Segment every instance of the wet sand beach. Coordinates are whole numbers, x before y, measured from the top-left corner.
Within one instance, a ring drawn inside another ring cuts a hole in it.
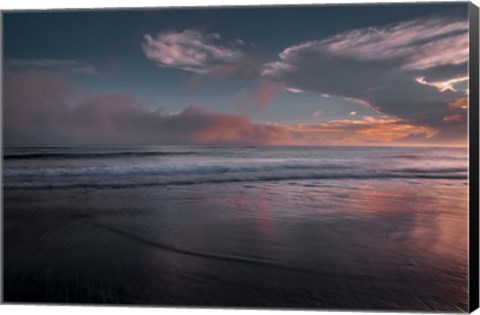
[[[467,180],[456,178],[427,178],[417,176],[408,178],[295,179],[189,184],[148,185],[137,187],[103,187],[12,189],[4,189],[4,297],[7,302],[65,303],[94,303],[203,306],[321,308],[467,311],[467,276]]]

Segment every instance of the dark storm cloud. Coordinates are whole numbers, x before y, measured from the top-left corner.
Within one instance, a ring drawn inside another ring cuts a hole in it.
[[[465,91],[458,89],[457,84],[467,80],[468,42],[468,22],[464,20],[443,18],[429,18],[410,21],[379,27],[370,27],[353,30],[330,37],[326,39],[306,42],[284,49],[279,55],[279,60],[264,65],[262,72],[264,77],[294,89],[308,91],[366,101],[374,110],[403,119],[411,123],[430,126],[440,130],[439,137],[456,138],[466,138],[465,128],[452,129],[444,118],[450,115],[461,115],[461,109],[449,107],[449,101],[465,96]]]
[[[445,81],[455,77],[460,77],[466,74],[467,68],[466,64],[465,63],[456,65],[452,64],[439,66],[432,68],[426,69],[418,73],[419,76],[423,76],[426,81]]]

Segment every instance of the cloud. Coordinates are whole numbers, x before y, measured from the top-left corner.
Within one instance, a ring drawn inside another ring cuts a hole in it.
[[[71,144],[143,145],[150,144],[205,144],[210,143],[233,144],[292,144],[301,136],[283,126],[265,123],[252,123],[247,117],[210,111],[198,105],[193,105],[178,113],[167,113],[161,110],[151,110],[141,101],[121,92],[91,95],[87,97],[80,97],[80,88],[71,82],[60,76],[41,71],[27,71],[19,73],[7,73],[5,77],[4,132],[5,145],[48,145]]]
[[[366,108],[367,108],[371,109],[375,111],[376,110],[374,105],[365,100],[349,97],[345,97],[345,100],[353,102],[358,104]]]
[[[458,114],[454,114],[446,116],[443,119],[444,122],[451,123],[458,123],[466,121],[466,117],[464,115]]]
[[[319,111],[315,111],[313,114],[314,117],[319,117],[324,113],[322,111],[318,110]]]
[[[430,86],[434,87],[438,89],[438,91],[443,92],[448,91],[448,90],[456,92],[455,84],[466,81],[468,81],[469,77],[467,76],[462,76],[460,77],[452,78],[445,81],[431,82],[427,82],[424,77],[422,77],[416,78],[416,81],[421,84]]]
[[[193,132],[193,139],[195,143],[203,143],[256,144],[288,144],[294,142],[298,135],[295,133],[280,125],[260,123],[254,124],[248,118],[241,116],[213,112],[197,106],[193,106],[188,108],[176,118],[181,121],[185,121],[187,117],[195,121],[202,122],[198,129]],[[185,125],[191,125],[190,121]]]
[[[298,94],[299,93],[303,93],[304,91],[300,89],[295,88],[291,88],[287,87],[284,89],[287,90],[289,92]]]
[[[25,71],[18,73],[5,73],[4,125],[4,142],[6,146],[23,145],[149,145],[172,144],[233,144],[276,145],[350,145],[373,144],[394,144],[414,138],[416,142],[423,141],[451,141],[450,135],[465,132],[459,116],[446,116],[441,122],[448,127],[449,133],[440,137],[438,129],[425,125],[414,124],[404,119],[388,116],[377,118],[369,116],[351,120],[333,120],[307,124],[254,123],[248,117],[211,111],[200,105],[192,105],[177,113],[169,113],[162,110],[153,110],[143,101],[121,92],[85,96],[85,92],[82,88],[60,76],[43,71]]]
[[[84,74],[93,75],[97,75],[98,73],[98,72],[95,67],[89,66],[84,66],[80,67],[72,69],[72,72],[75,73]]]
[[[222,71],[225,65],[239,61],[244,56],[240,51],[216,44],[220,39],[220,35],[214,33],[208,34],[195,30],[185,30],[182,32],[166,32],[158,33],[155,37],[147,33],[144,37],[144,41],[142,45],[143,51],[146,57],[154,62],[161,67],[169,67],[202,74],[211,72],[215,70]]]
[[[257,96],[257,102],[261,107],[265,107],[266,106],[270,103],[271,99],[271,95],[273,90],[273,85],[270,83],[267,82],[262,84],[259,92]]]
[[[44,68],[60,66],[70,66],[79,64],[76,61],[72,60],[67,60],[45,59],[8,59],[10,60],[6,60],[6,64],[9,65],[14,66],[35,67]]]
[[[418,126],[410,124],[402,120],[394,118],[376,118],[369,116],[365,116],[361,119],[351,120],[333,120],[309,124],[300,124],[293,126],[291,130],[295,130],[298,133],[303,134],[305,138],[315,138],[319,141],[330,144],[357,144],[377,142],[384,143],[403,139],[413,135],[419,136],[423,139],[430,139],[439,132],[433,128],[426,126]]]
[[[450,108],[459,109],[457,108],[466,109],[468,108],[468,101],[467,97],[460,97],[462,98],[453,99],[449,101],[448,100],[448,105]]]
[[[263,67],[260,72],[262,76],[272,77],[276,77],[277,76],[279,72],[287,71],[291,71],[295,70],[295,67],[287,63],[279,61],[275,61],[277,62],[272,62],[264,64]],[[283,59],[285,58],[280,57]]]
[[[49,123],[54,119],[63,117],[68,111],[68,107],[78,95],[82,89],[78,85],[66,80],[58,75],[43,71],[35,71],[29,70],[18,73],[5,73],[4,78],[4,126],[7,141],[9,132],[21,133],[27,128],[31,127],[41,129],[48,128]]]
[[[235,43],[238,45],[242,46],[246,44],[245,41],[244,41],[240,39],[235,39],[234,42]]]
[[[364,61],[387,60],[399,60],[403,69],[419,70],[447,64],[461,64],[467,62],[469,54],[468,47],[468,20],[451,20],[447,18],[431,18],[429,19],[421,19],[394,24],[383,27],[366,27],[342,33],[320,41],[311,41],[285,49],[279,56],[283,61],[294,57],[298,52],[306,50],[314,50]],[[275,67],[282,69],[293,69],[288,64],[274,63]],[[272,63],[267,68],[272,67]]]
[[[337,96],[384,114],[397,118],[412,125],[427,126],[438,130],[439,134],[450,132],[443,121],[443,117],[454,114],[458,108],[452,108],[448,101],[465,96],[465,91],[459,91],[455,85],[468,80],[468,20],[450,17],[434,17],[414,20],[383,26],[361,28],[352,30],[322,39],[301,43],[285,48],[278,56],[278,60],[264,64],[260,74],[265,78],[284,86],[320,94],[322,96]],[[459,140],[466,139],[466,133],[454,132]]]
[[[52,59],[7,59],[5,62],[6,66],[10,68],[25,69],[44,71],[49,71],[53,70],[70,72],[72,73],[94,75],[98,74],[97,70],[93,66],[82,63],[74,60]]]
[[[236,109],[242,112],[257,112],[267,107],[271,103],[273,95],[278,87],[273,84],[269,82],[261,82],[257,88],[253,89],[244,89],[236,93],[231,97],[231,101]]]

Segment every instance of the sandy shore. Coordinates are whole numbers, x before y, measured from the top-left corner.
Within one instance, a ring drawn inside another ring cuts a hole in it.
[[[273,182],[218,184],[119,189],[4,190],[5,262],[5,301],[13,302],[148,304],[250,307],[335,308],[459,311],[465,311],[467,306],[467,191],[462,180],[409,180],[291,181]]]

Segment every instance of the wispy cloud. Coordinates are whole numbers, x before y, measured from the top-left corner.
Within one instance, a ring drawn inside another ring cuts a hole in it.
[[[84,74],[93,75],[97,75],[98,73],[97,69],[92,66],[82,66],[72,69],[73,74],[74,73]]]
[[[245,89],[235,93],[230,99],[236,109],[241,112],[246,113],[253,113],[258,112],[264,109],[269,106],[276,91],[281,88],[270,82],[259,82],[255,88]]]
[[[8,67],[20,68],[21,69],[44,70],[51,70],[62,71],[80,74],[96,75],[98,72],[96,68],[90,65],[77,61],[73,60],[53,59],[7,59],[5,63]]]
[[[374,110],[375,108],[376,107],[369,102],[365,100],[356,98],[348,97],[343,98],[348,101],[350,101],[360,105],[366,108],[372,109]]]
[[[274,61],[276,62],[271,62],[264,64],[260,72],[262,76],[266,76],[275,78],[279,73],[289,71],[294,71],[296,68],[292,65],[285,62],[279,61]],[[281,59],[285,59],[281,57]]]
[[[142,46],[145,56],[161,67],[169,67],[197,73],[208,73],[214,70],[216,67],[235,62],[241,59],[243,55],[239,50],[217,44],[221,37],[215,33],[205,33],[195,30],[185,30],[181,32],[163,32],[153,36],[146,33]]]
[[[384,60],[396,60],[400,62],[402,68],[409,70],[419,70],[447,64],[461,64],[467,62],[469,54],[468,45],[468,21],[460,20],[452,20],[445,18],[431,18],[429,19],[421,19],[394,24],[383,27],[369,27],[357,29],[336,35],[323,40],[311,41],[287,48],[279,54],[281,60],[287,61],[307,51],[327,52],[334,55],[347,57],[365,61]],[[264,71],[268,74],[278,69],[295,69],[291,64],[279,62],[266,64]]]
[[[73,60],[68,60],[46,59],[10,59],[6,61],[7,66],[8,65],[16,66],[31,67],[36,67],[45,68],[61,66],[71,66],[78,65],[78,62]]]
[[[293,88],[286,87],[285,90],[287,90],[289,92],[298,94],[299,93],[304,93],[305,91],[301,89]]]
[[[416,81],[421,84],[430,86],[434,87],[438,89],[438,91],[443,92],[449,90],[454,92],[458,91],[455,87],[455,85],[461,82],[468,81],[469,77],[467,76],[460,76],[462,77],[458,77],[443,81],[431,82],[426,81],[424,77],[420,77],[416,78]]]
[[[261,85],[259,92],[257,96],[257,102],[261,107],[265,107],[266,106],[270,103],[274,86],[270,83],[266,82]]]

